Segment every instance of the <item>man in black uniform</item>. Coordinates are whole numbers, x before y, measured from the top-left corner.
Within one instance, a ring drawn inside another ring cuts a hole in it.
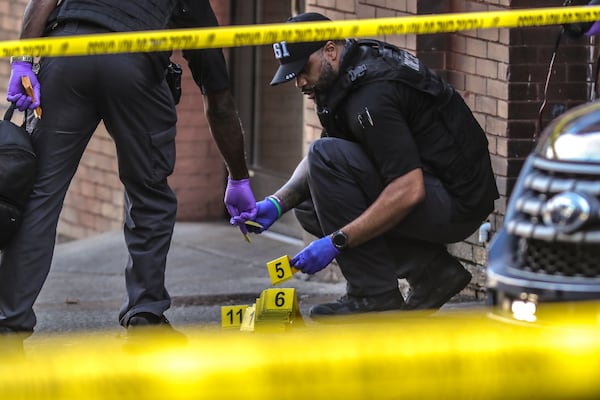
[[[119,323],[125,327],[144,325],[169,325],[163,313],[170,307],[170,297],[164,285],[166,258],[170,246],[176,215],[176,198],[167,181],[174,168],[175,158],[176,111],[173,96],[165,80],[165,69],[169,60],[168,53],[137,53],[74,57],[50,57],[41,59],[39,75],[32,73],[32,57],[13,57],[7,98],[21,110],[34,109],[41,104],[43,113],[32,134],[38,165],[36,181],[18,233],[4,250],[0,264],[0,332],[32,332],[36,322],[33,306],[51,266],[57,225],[65,194],[87,144],[101,119],[116,144],[120,179],[125,187],[126,212],[124,233],[130,257],[126,269],[127,296],[119,314]],[[25,12],[21,38],[91,34],[121,31],[155,30],[197,22],[216,26],[216,21],[208,0],[180,4],[180,0],[63,0],[57,8],[57,0],[30,0]],[[227,207],[235,216],[242,212],[255,215],[255,202],[249,183],[243,148],[243,132],[228,88],[229,82],[222,53],[218,50],[204,51],[189,51],[185,53],[195,78],[205,94],[210,127],[230,172],[230,178],[225,200]],[[20,76],[29,76],[34,88],[34,100],[27,95],[20,83]]]
[[[187,62],[195,81],[200,88],[204,96],[205,111],[213,137],[220,151],[224,158],[229,172],[228,183],[225,195],[225,204],[227,209],[232,216],[237,216],[242,213],[254,216],[256,211],[254,196],[250,187],[249,173],[246,165],[243,133],[234,99],[230,90],[230,81],[222,49],[183,50],[183,55]],[[219,25],[211,6],[209,0],[180,0],[171,19],[169,26],[175,28],[212,27]],[[247,232],[244,224],[238,224],[243,233]]]
[[[303,228],[319,238],[291,259],[291,265],[302,271],[312,274],[324,268],[336,257],[347,283],[347,294],[335,303],[316,305],[311,311],[311,317],[400,309],[437,309],[470,283],[471,274],[446,251],[446,244],[463,240],[472,234],[493,209],[498,194],[489,156],[485,134],[458,93],[411,54],[386,43],[370,40],[349,40],[305,43],[275,43],[273,47],[280,66],[271,83],[275,85],[294,80],[301,91],[315,101],[323,130],[322,138],[314,142],[288,182],[273,194],[257,204],[257,220],[264,228],[253,230],[258,233],[266,229],[285,211],[293,209]],[[289,22],[320,21],[329,19],[317,13],[306,13],[293,18]],[[398,289],[398,278],[406,278],[411,287],[405,300]]]

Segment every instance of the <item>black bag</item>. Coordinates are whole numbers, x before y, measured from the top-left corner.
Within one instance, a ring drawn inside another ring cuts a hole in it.
[[[21,224],[22,212],[28,199],[34,184],[36,165],[36,158],[30,137],[23,126],[18,126],[11,122],[15,106],[11,104],[0,123],[0,250],[4,247],[15,234]]]

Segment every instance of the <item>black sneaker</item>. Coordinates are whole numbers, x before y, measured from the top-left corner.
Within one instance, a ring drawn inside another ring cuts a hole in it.
[[[159,326],[163,325],[170,326],[170,323],[164,315],[158,316],[154,314],[146,312],[142,312],[134,315],[130,318],[127,324],[127,328],[132,328],[146,326]]]
[[[413,282],[409,280],[410,288],[407,295],[406,302],[406,310],[436,310],[465,288],[472,279],[471,273],[467,271],[457,259],[446,253],[441,258],[436,259],[436,265],[428,267],[423,274],[418,280]]]
[[[312,307],[309,314],[312,319],[318,319],[323,317],[327,317],[344,315],[395,310],[402,310],[405,304],[402,295],[398,289],[375,296],[360,297],[349,295],[345,295],[339,299],[334,303],[319,304]]]
[[[180,343],[186,343],[187,339],[185,335],[172,327],[170,323],[164,315],[158,316],[154,314],[146,312],[142,312],[131,316],[127,324],[127,334],[128,338],[138,338],[142,336],[148,336],[148,334],[157,334]]]

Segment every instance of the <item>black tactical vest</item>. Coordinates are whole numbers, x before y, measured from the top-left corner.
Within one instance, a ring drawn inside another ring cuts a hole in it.
[[[388,43],[369,39],[365,40],[348,40],[340,69],[340,76],[332,88],[323,94],[317,96],[317,113],[327,135],[353,140],[351,130],[338,110],[352,91],[364,85],[379,81],[399,82],[431,96],[449,134],[454,137],[468,163],[478,161],[487,151],[488,143],[484,132],[460,96],[451,85],[439,77],[436,73],[425,66],[412,54]]]
[[[428,144],[433,148],[423,149],[425,153],[436,154],[436,158],[421,157],[422,169],[438,177],[455,200],[453,204],[452,220],[473,219],[482,219],[493,210],[494,201],[498,195],[488,151],[488,143],[485,133],[462,98],[452,86],[426,67],[413,55],[392,45],[374,40],[348,40],[345,47],[339,77],[332,87],[324,93],[317,93],[317,112],[324,129],[324,134],[361,143],[364,138],[363,126],[355,121],[347,121],[348,115],[345,108],[346,102],[351,100],[354,90],[374,82],[386,82],[405,85],[423,93],[430,98],[433,112],[431,116],[436,119],[435,124],[440,135],[451,135],[454,148],[441,148],[439,153],[435,150],[436,142]]]
[[[116,32],[127,31],[137,31],[165,29],[176,4],[180,0],[63,0],[58,13],[57,21],[59,22],[72,19],[89,22],[100,25]]]

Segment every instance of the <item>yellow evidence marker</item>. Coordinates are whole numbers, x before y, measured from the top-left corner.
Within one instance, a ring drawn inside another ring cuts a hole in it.
[[[240,328],[242,324],[244,315],[249,305],[234,305],[230,306],[221,306],[221,328]]]
[[[284,331],[294,326],[303,326],[303,320],[300,311],[296,293],[294,288],[271,288],[263,291],[255,304],[256,315],[255,318],[255,328],[267,330]]]
[[[255,314],[256,306],[257,305],[253,304],[249,306],[248,306],[245,311],[243,317],[242,323],[240,327],[240,331],[254,332],[255,322]]]
[[[271,261],[267,262],[267,267],[272,284],[276,285],[289,279],[292,278],[293,274],[299,271],[290,265],[290,260],[289,256],[285,255],[281,257]]]

